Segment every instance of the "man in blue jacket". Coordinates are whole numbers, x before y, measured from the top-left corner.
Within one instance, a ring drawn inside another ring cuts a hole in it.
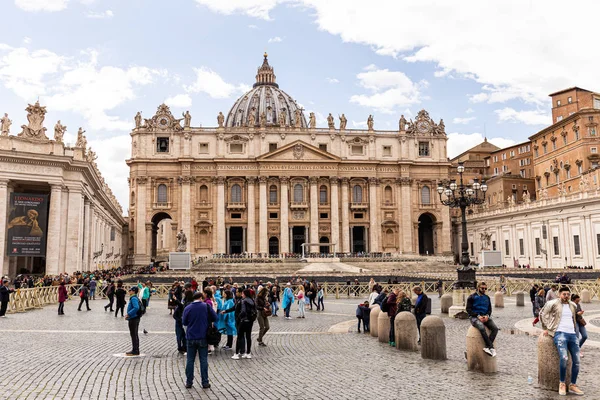
[[[132,342],[132,350],[125,355],[128,356],[136,356],[140,354],[139,347],[139,341],[138,330],[141,316],[140,311],[140,301],[137,295],[138,289],[135,285],[129,289],[129,293],[130,297],[125,318],[128,321],[130,334]]]
[[[493,346],[493,343],[498,332],[498,329],[491,317],[492,310],[491,301],[488,295],[486,294],[487,286],[485,282],[479,282],[477,286],[477,291],[469,296],[467,300],[466,311],[470,317],[471,324],[479,330],[481,334],[486,346],[483,350],[485,353],[493,357],[496,357],[496,352]],[[486,326],[490,330],[490,334],[488,337],[486,330]]]
[[[210,387],[208,375],[208,361],[207,359],[208,353],[207,332],[210,324],[217,320],[217,315],[212,307],[203,302],[203,296],[202,292],[196,292],[193,297],[194,301],[189,305],[185,307],[182,319],[183,325],[187,327],[186,337],[187,347],[186,378],[186,388],[190,388],[193,386],[195,358],[197,353],[199,354],[202,387],[206,389]]]

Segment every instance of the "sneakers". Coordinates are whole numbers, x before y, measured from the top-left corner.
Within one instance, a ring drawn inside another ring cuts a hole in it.
[[[234,354],[231,358],[235,360],[239,360],[240,359],[240,355],[236,353],[237,354]]]
[[[246,353],[248,354],[244,354],[240,357],[243,359],[251,359],[252,357],[251,353]]]
[[[390,344],[389,342],[390,346],[395,347],[396,343],[395,345],[395,342],[390,342]]]
[[[208,355],[209,355],[213,354],[213,350],[208,350]]]
[[[189,389],[193,387],[193,385],[191,384],[186,383],[185,386],[185,387]]]
[[[130,356],[139,356],[139,353],[128,352],[124,354],[129,357]]]
[[[561,382],[560,384],[559,382],[559,395],[564,396],[566,396],[566,383]]]
[[[267,345],[263,342],[259,342],[258,345],[262,347],[266,347]]]
[[[487,354],[492,357],[495,357],[496,354],[494,349],[492,348],[483,348],[483,351]]]
[[[577,395],[583,395],[584,393],[583,391],[578,388],[576,384],[570,384],[569,387],[569,392],[574,394]],[[560,395],[560,392],[559,393]]]
[[[222,350],[231,350],[233,349],[229,346],[226,345],[222,347]]]
[[[285,317],[286,319],[290,320],[293,318],[289,317]]]

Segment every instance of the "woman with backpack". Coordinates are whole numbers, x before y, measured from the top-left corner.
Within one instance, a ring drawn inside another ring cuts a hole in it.
[[[231,358],[237,360],[241,358],[252,359],[251,350],[251,337],[252,327],[257,315],[256,305],[252,298],[250,289],[244,289],[242,293],[242,299],[240,302],[240,311],[237,321],[237,327],[238,335],[236,345],[236,354]]]

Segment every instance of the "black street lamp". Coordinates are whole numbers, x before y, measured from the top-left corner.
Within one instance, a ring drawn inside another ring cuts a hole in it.
[[[467,231],[466,208],[473,205],[483,204],[485,200],[485,194],[488,188],[484,180],[480,184],[477,178],[472,185],[465,185],[463,181],[463,175],[465,168],[462,162],[459,162],[457,169],[460,179],[458,186],[454,179],[445,187],[441,185],[437,188],[440,198],[441,203],[452,208],[460,208],[461,212],[462,239],[461,246],[461,257],[460,261],[463,266],[457,270],[458,274],[457,288],[462,288],[475,287],[475,269],[470,266],[470,261]],[[446,199],[442,199],[442,195],[445,195]]]

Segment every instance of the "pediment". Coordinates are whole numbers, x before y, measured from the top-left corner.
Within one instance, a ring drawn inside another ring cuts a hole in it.
[[[340,158],[328,152],[322,150],[307,143],[300,140],[297,140],[274,151],[262,155],[258,157],[257,161],[290,161],[294,162],[303,161],[319,161],[338,162],[342,160]]]

